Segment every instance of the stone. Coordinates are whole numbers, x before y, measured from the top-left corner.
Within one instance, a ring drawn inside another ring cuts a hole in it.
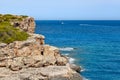
[[[21,70],[23,65],[23,60],[22,62],[23,58],[21,57],[16,57],[18,58],[10,59],[5,63],[7,63],[7,67],[13,71],[17,71]]]
[[[3,48],[7,46],[7,44],[5,43],[0,43],[0,48]]]
[[[34,19],[31,17],[27,17],[20,21],[16,21],[14,20],[10,23],[15,26],[13,27],[19,28],[23,31],[26,31],[29,35],[28,39],[24,41],[14,41],[14,42],[9,44],[1,43],[0,44],[0,80],[82,80],[82,77],[76,72],[80,72],[81,68],[80,67],[73,64],[69,64],[68,58],[65,56],[61,55],[61,54],[58,48],[50,45],[46,45],[44,41],[45,39],[45,37],[43,35],[37,34],[34,33],[35,25]],[[18,15],[17,17],[19,17]]]
[[[56,64],[60,66],[65,65],[69,62],[68,61],[66,57],[58,57],[56,58],[57,60]]]
[[[0,61],[0,67],[6,67],[6,62],[4,61]]]
[[[36,25],[34,21],[34,18],[30,17],[27,17],[25,18],[21,21],[12,21],[11,24],[15,26],[13,27],[17,27],[26,32],[30,33],[34,33],[35,25]]]
[[[46,67],[42,68],[44,67],[38,68],[29,68],[23,69],[20,71],[10,71],[9,69],[5,68],[0,68],[0,72],[1,72],[0,76],[0,80],[82,80],[81,76],[77,73],[75,72],[67,66],[47,66],[49,67]]]
[[[77,72],[80,73],[81,69],[81,67],[74,64],[69,64],[71,69],[72,69]]]
[[[6,46],[2,48],[0,48],[1,53],[0,56],[0,68],[4,67],[8,68],[12,71],[22,71],[25,69],[27,70],[29,68],[36,68],[40,71],[38,75],[37,72],[35,75],[31,74],[35,71],[31,71],[33,72],[28,75],[33,75],[28,77],[27,78],[28,73],[24,73],[26,74],[23,78],[18,72],[16,77],[14,74],[13,76],[12,72],[10,75],[12,74],[12,77],[10,76],[10,79],[13,80],[17,79],[18,80],[24,79],[33,80],[41,79],[44,80],[61,80],[59,79],[68,80],[73,80],[71,79],[73,78],[69,79],[70,75],[72,78],[72,74],[75,70],[76,71],[78,72],[79,68],[75,66],[72,65],[72,67],[65,65],[68,63],[68,59],[64,56],[60,54],[59,49],[53,46],[41,44],[39,43],[41,39],[39,38],[44,38],[39,36],[38,40],[37,38],[33,36],[30,36],[28,40],[24,41],[16,41],[12,43],[11,43]],[[0,80],[5,80],[9,79],[9,78],[5,76],[5,77],[0,78]],[[67,73],[69,72],[70,74]],[[78,80],[80,79],[75,79]]]

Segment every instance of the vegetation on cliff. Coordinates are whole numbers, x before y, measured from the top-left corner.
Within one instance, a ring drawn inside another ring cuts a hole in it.
[[[19,41],[26,40],[28,38],[28,34],[26,32],[19,30],[21,29],[16,28],[12,25],[11,24],[12,21],[15,20],[13,21],[17,20],[15,21],[20,21],[27,16],[23,16],[19,17],[15,16],[9,14],[3,15],[0,14],[0,42],[6,43],[10,43],[14,41]]]
[[[10,22],[8,21],[22,21],[24,18],[29,17],[24,15],[18,16],[9,14],[5,14],[5,15],[0,14],[0,22],[6,21]]]

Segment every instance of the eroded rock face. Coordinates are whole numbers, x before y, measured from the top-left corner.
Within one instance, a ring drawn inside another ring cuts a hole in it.
[[[36,25],[34,21],[34,18],[30,17],[25,17],[27,18],[23,18],[23,20],[19,21],[11,21],[11,23],[14,27],[18,27],[22,30],[29,33],[34,33],[35,25]],[[18,15],[18,17],[19,17],[19,16]]]
[[[4,68],[0,68],[0,73],[1,71],[0,76],[0,80],[82,80],[81,76],[77,73],[71,69],[67,66],[50,66],[46,67],[36,68],[31,68],[23,69],[20,71],[11,71],[8,69]]]
[[[22,30],[26,31],[31,36],[25,41],[16,41],[12,43],[8,44],[2,43],[0,43],[0,80],[82,80],[81,76],[77,73],[80,69],[80,67],[74,65],[70,65],[68,62],[68,59],[64,56],[60,54],[59,49],[53,46],[47,45],[46,45],[44,41],[45,37],[43,35],[35,34],[34,33],[35,24],[34,19],[30,17],[27,17],[23,19],[25,20],[19,21],[14,21],[14,20],[10,23],[16,27],[17,27],[21,29]]]
[[[12,70],[15,71],[21,70],[24,67],[42,67],[52,65],[59,65],[63,66],[67,64],[65,63],[68,63],[68,61],[66,57],[60,55],[58,48],[52,46],[46,45],[44,45],[44,36],[36,34],[31,34],[31,37],[27,38],[29,39],[25,41],[16,41],[6,46],[4,43],[0,49],[0,67],[7,67]]]
[[[34,34],[30,34],[31,36],[27,39],[29,40],[23,41],[16,41],[7,45],[8,44],[1,44],[2,47],[0,49],[0,80],[82,80],[81,76],[75,71],[69,67],[71,66],[66,64],[69,62],[68,61],[68,59],[64,56],[62,56],[59,52],[58,48],[49,45],[45,45],[44,42],[44,38],[46,38],[42,35]]]

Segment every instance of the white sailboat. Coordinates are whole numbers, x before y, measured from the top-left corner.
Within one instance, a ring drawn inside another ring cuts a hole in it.
[[[61,24],[64,24],[64,22],[61,22]]]

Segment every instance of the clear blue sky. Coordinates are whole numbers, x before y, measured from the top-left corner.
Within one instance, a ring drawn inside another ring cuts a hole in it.
[[[27,15],[35,17],[35,19],[46,20],[102,20],[100,19],[105,20],[103,19],[110,20],[120,20],[120,0],[2,0],[0,3],[0,13],[4,14],[8,13],[13,14],[20,14]]]

